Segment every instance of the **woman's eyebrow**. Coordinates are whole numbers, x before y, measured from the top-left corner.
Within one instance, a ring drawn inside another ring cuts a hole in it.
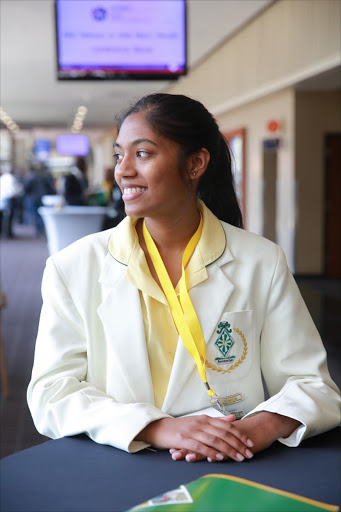
[[[140,138],[135,140],[130,144],[131,146],[138,145],[138,144],[146,142],[151,144],[155,146],[157,146],[157,144],[153,141],[149,139],[145,138]],[[116,141],[115,141],[113,145],[113,146],[120,147],[122,146]]]

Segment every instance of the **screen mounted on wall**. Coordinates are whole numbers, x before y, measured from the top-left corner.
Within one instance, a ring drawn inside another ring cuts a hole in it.
[[[148,80],[157,79],[176,79],[186,73],[186,0],[55,0],[58,76],[58,80],[93,80],[138,79]]]
[[[80,134],[66,134],[64,135],[59,135],[56,139],[56,150],[59,155],[78,156],[86,156],[89,152],[89,140],[87,136]]]

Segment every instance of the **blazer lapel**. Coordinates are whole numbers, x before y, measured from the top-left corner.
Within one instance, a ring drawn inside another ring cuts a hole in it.
[[[99,281],[103,284],[103,300],[97,311],[102,322],[106,337],[111,349],[116,356],[121,371],[121,375],[126,376],[125,384],[131,395],[131,402],[139,402],[154,403],[154,397],[144,330],[143,320],[138,289],[125,280],[124,276],[127,267],[116,260],[108,253]]]
[[[222,265],[232,260],[231,254],[227,249],[223,256],[216,262],[207,267],[208,278],[190,290],[190,296],[195,309],[207,344],[211,337],[218,322],[234,289],[234,286],[221,269]],[[194,371],[198,371],[194,360],[185,347],[180,337],[179,339],[166,396],[162,408],[163,411],[167,412],[179,395],[188,380]]]

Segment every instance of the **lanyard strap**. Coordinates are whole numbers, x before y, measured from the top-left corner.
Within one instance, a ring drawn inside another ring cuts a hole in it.
[[[190,240],[184,252],[182,260],[182,275],[180,283],[180,303],[179,301],[165,266],[154,242],[146,227],[145,220],[143,223],[143,233],[147,249],[167,300],[176,327],[186,348],[195,360],[200,376],[205,385],[207,392],[211,397],[215,396],[215,392],[209,387],[207,380],[205,367],[206,353],[206,345],[199,321],[188,292],[187,288],[185,268],[201,236],[203,223],[202,215],[199,225],[199,227]]]

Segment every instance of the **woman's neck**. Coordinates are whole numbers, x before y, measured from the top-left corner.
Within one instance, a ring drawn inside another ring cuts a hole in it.
[[[174,287],[179,282],[181,275],[183,253],[188,243],[200,224],[200,212],[195,204],[195,209],[187,210],[185,216],[177,216],[177,218],[166,221],[159,219],[145,218],[146,226],[156,245]],[[145,254],[146,260],[152,276],[161,287],[160,282],[147,249],[143,234],[143,219],[139,220],[136,227],[140,245]]]
[[[161,219],[145,218],[146,226],[159,251],[176,250],[184,250],[187,244],[199,226],[200,218],[200,212],[195,204],[195,208],[186,211],[186,214],[181,216],[175,215],[170,219]]]

